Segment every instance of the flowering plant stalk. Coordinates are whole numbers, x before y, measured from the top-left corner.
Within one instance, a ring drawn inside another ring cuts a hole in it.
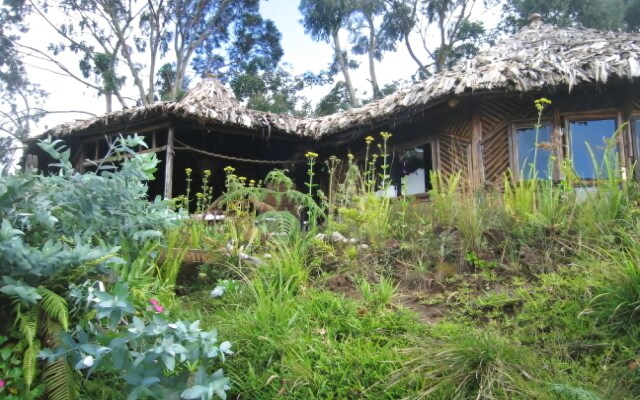
[[[308,161],[308,168],[307,173],[309,177],[309,182],[305,184],[308,186],[309,190],[309,196],[312,196],[313,187],[317,185],[313,185],[313,177],[315,174],[313,170],[318,154],[310,151],[305,154],[305,156]]]
[[[339,164],[342,161],[333,155],[325,162],[328,168],[329,176],[329,183],[328,204],[329,222],[332,217],[334,212],[335,204],[334,181],[336,177],[335,175]]]
[[[381,182],[381,189],[386,192],[390,183],[390,175],[389,170],[390,166],[388,162],[388,141],[392,134],[387,132],[381,132],[380,134],[383,140],[383,145],[377,144],[381,152],[381,156],[383,157],[382,166],[381,165],[382,173],[380,174]]]
[[[370,146],[374,139],[372,136],[367,136],[365,139],[366,146],[364,164],[364,176],[365,186],[368,192],[371,192],[373,184],[373,180],[374,173],[375,163],[369,161]]]
[[[192,180],[191,173],[192,175],[192,170],[191,168],[187,168],[185,169],[186,177],[186,183],[187,183],[185,199],[184,204],[185,202],[185,207],[188,211],[189,209],[191,189],[191,184]]]

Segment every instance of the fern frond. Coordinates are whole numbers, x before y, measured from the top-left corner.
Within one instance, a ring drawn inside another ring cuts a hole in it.
[[[62,297],[48,289],[44,287],[40,287],[36,290],[42,296],[42,300],[40,304],[42,309],[48,317],[57,321],[58,321],[64,330],[68,330],[69,321],[68,323],[69,315],[67,301]]]
[[[43,380],[46,386],[47,400],[74,400],[79,398],[79,384],[78,386],[79,376],[63,359],[58,359],[53,363],[47,364],[44,371]]]
[[[275,232],[283,234],[291,234],[298,231],[300,223],[297,217],[287,211],[269,211],[256,217],[256,224],[260,225],[263,224],[268,227],[268,232]]]
[[[37,356],[39,353],[41,348],[39,340],[34,340],[30,345],[24,352],[23,357],[23,374],[25,383],[30,387],[33,382],[34,378],[36,374],[37,364]]]
[[[20,313],[17,318],[18,318],[18,327],[20,332],[24,337],[24,338],[30,347],[37,335],[38,328],[39,314],[39,307],[35,306],[30,309],[25,313]]]

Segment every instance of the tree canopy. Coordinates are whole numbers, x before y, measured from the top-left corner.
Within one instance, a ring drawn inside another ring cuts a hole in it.
[[[352,65],[348,58],[348,53],[343,48],[339,33],[341,29],[346,27],[349,21],[350,15],[354,12],[355,0],[301,0],[299,9],[303,17],[301,22],[305,28],[305,32],[311,36],[314,40],[328,42],[332,44],[334,51],[334,58],[337,66],[339,66],[344,78],[344,83],[351,105],[355,107],[359,104],[349,70]]]
[[[42,114],[39,104],[46,92],[30,82],[25,71],[25,67],[15,43],[19,38],[21,33],[26,32],[27,27],[23,22],[24,15],[27,11],[24,0],[5,0],[0,6],[0,175],[8,172],[15,161],[16,151],[22,148],[21,144],[28,136],[32,122],[37,120]]]
[[[280,34],[271,21],[262,19],[259,12],[259,0],[95,0],[62,0],[57,4],[58,10],[63,12],[63,18],[59,20],[60,13],[48,13],[49,5],[46,1],[34,2],[35,13],[58,33],[58,37],[49,47],[47,52],[40,50],[41,56],[60,68],[67,74],[105,95],[108,111],[112,108],[111,99],[114,95],[124,108],[129,104],[122,92],[127,83],[137,90],[136,103],[147,105],[159,99],[179,99],[193,68],[199,74],[212,73],[227,81],[237,74],[248,71],[274,70],[281,57]],[[59,64],[59,55],[64,51],[76,53],[80,57],[77,72],[68,66]]]
[[[541,14],[545,22],[561,26],[580,25],[586,27],[604,30],[614,30],[619,29],[631,31],[638,31],[640,23],[640,0],[556,0],[552,1],[540,0],[507,0],[504,6],[505,12],[504,26],[509,30],[513,30],[527,24],[529,15],[535,12]]]

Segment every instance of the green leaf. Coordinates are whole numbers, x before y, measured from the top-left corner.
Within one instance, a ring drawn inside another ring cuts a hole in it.
[[[0,350],[0,356],[2,359],[3,360],[8,360],[13,352],[13,348],[9,347],[5,347]]]
[[[175,357],[170,355],[166,355],[166,354],[162,356],[163,363],[164,363],[166,368],[170,371],[174,371],[175,367]]]
[[[43,381],[46,386],[47,399],[52,400],[73,400],[79,398],[79,393],[78,380],[77,376],[71,368],[60,358],[54,362],[46,365],[43,376]]]
[[[38,294],[36,289],[22,282],[17,281],[7,276],[4,276],[3,279],[6,285],[0,288],[0,292],[4,293],[9,296],[18,298],[22,301],[28,304],[36,304],[42,297]]]
[[[186,399],[194,399],[203,398],[201,397],[208,394],[209,388],[205,386],[197,385],[185,390],[181,393],[181,398]]]
[[[32,345],[33,341],[37,336],[38,322],[38,308],[34,307],[27,312],[19,316],[19,331],[23,334],[26,341],[28,345]]]
[[[69,320],[67,301],[62,297],[48,289],[42,286],[37,289],[38,294],[42,297],[41,308],[49,318],[57,321],[65,331],[68,330]]]
[[[25,350],[23,358],[23,373],[25,382],[29,387],[32,384],[36,373],[36,365],[37,357],[40,351],[40,343],[36,340]]]

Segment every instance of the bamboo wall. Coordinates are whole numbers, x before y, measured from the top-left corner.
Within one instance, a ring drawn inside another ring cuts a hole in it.
[[[538,113],[535,107],[535,100],[544,97],[551,99],[552,104],[545,109],[541,122],[552,124],[556,153],[561,157],[569,157],[566,127],[567,121],[574,119],[617,118],[619,125],[633,118],[640,118],[640,93],[640,85],[613,86],[598,86],[575,88],[568,94],[563,90],[547,93],[509,94],[492,93],[459,98],[457,103],[445,103],[438,109],[426,110],[411,121],[391,130],[400,133],[393,139],[399,147],[404,143],[417,143],[419,134],[425,140],[429,137],[437,137],[437,169],[446,175],[460,171],[479,185],[501,182],[504,174],[514,166],[515,145],[512,141],[514,127],[520,124],[532,126],[538,119]],[[619,138],[621,159],[628,168],[640,160],[639,143],[640,132],[635,132],[635,127],[630,125],[624,127]]]
[[[512,124],[518,121],[531,120],[536,121],[537,115],[532,99],[518,96],[510,96],[508,97],[497,97],[482,99],[481,104],[481,118],[482,136],[480,148],[482,154],[485,182],[493,182],[501,179],[503,174],[510,166],[510,152],[511,147],[509,137]]]
[[[471,126],[470,122],[471,114],[471,101],[463,101],[451,110],[451,112],[441,118],[434,123],[438,138],[438,145],[439,171],[447,175],[460,171],[466,179],[470,174],[470,160]]]

